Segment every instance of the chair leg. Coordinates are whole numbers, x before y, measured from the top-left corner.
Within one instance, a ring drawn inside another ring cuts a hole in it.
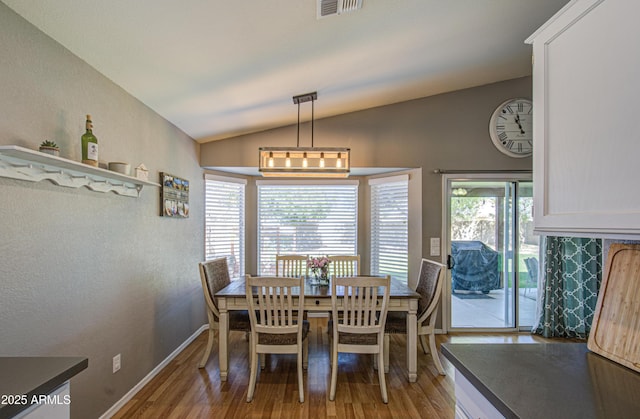
[[[331,351],[332,355],[331,362],[331,379],[329,399],[330,401],[334,401],[336,392],[337,380],[338,358],[337,346],[337,342],[334,342]]]
[[[385,353],[381,352],[377,354],[378,360],[378,373],[380,385],[381,394],[383,402],[386,404],[388,403],[388,399],[384,369],[384,354]]]
[[[263,370],[265,369],[266,363],[266,355],[265,353],[261,353],[260,356],[260,369]]]
[[[419,335],[419,337],[422,349],[424,354],[428,354],[429,352],[429,351],[426,340],[425,335]]]
[[[302,362],[303,369],[306,370],[308,369],[308,342],[309,338],[305,339],[304,338],[302,352],[303,357]]]
[[[208,341],[206,349],[200,362],[198,366],[200,368],[204,368],[212,351],[215,334],[213,329],[209,329],[208,337]]]
[[[300,348],[298,348],[299,351],[297,357],[297,371],[298,379],[299,397],[299,401],[300,403],[304,403],[304,394],[303,371],[303,361],[304,355],[300,353]],[[306,338],[305,341],[306,343]]]
[[[389,372],[389,355],[390,337],[388,333],[385,333],[384,338],[384,346],[383,350],[384,360],[384,372],[387,373]]]
[[[251,358],[250,356],[251,361],[250,378],[247,397],[247,403],[252,401],[255,389],[257,373],[258,365],[258,354],[256,353],[256,349],[254,345],[252,345],[251,352]]]
[[[433,333],[429,334],[429,345],[431,353],[433,359],[437,369],[440,375],[446,375],[443,367],[439,358],[435,342],[435,336]]]

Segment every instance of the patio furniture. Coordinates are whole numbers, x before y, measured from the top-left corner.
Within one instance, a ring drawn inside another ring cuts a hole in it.
[[[534,257],[526,258],[525,257],[524,261],[529,277],[528,285],[534,285],[536,288],[538,282],[539,264],[538,259]],[[524,292],[524,296],[526,296],[530,288],[530,287],[526,286]]]
[[[484,243],[480,241],[452,241],[451,246],[451,255],[453,259],[453,266],[451,267],[452,289],[452,293],[459,290],[476,291],[480,291],[486,294],[492,290],[500,288],[499,254]]]

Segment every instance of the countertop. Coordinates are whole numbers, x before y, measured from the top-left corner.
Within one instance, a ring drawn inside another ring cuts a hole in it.
[[[477,389],[500,412],[507,418],[540,418],[549,419],[590,418],[615,419],[640,417],[640,374],[588,350],[585,343],[509,344],[464,344],[446,343],[441,346],[442,353]]]
[[[0,418],[9,418],[29,407],[29,403],[8,404],[7,396],[20,396],[27,395],[26,400],[30,402],[33,396],[46,395],[80,372],[88,367],[88,359],[80,357],[0,357],[0,396],[5,399],[0,401]]]

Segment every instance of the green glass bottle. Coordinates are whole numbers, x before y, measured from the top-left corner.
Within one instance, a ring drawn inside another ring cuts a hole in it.
[[[82,163],[84,163],[93,166],[98,167],[98,143],[97,139],[93,133],[92,130],[93,127],[90,115],[86,115],[86,132],[82,135],[81,139],[82,145]]]

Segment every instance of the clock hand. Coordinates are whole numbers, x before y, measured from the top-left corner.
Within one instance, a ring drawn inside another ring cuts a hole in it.
[[[525,134],[525,131],[524,131],[520,122],[519,114],[517,113],[516,112],[515,121],[517,123],[520,130],[521,134]]]

